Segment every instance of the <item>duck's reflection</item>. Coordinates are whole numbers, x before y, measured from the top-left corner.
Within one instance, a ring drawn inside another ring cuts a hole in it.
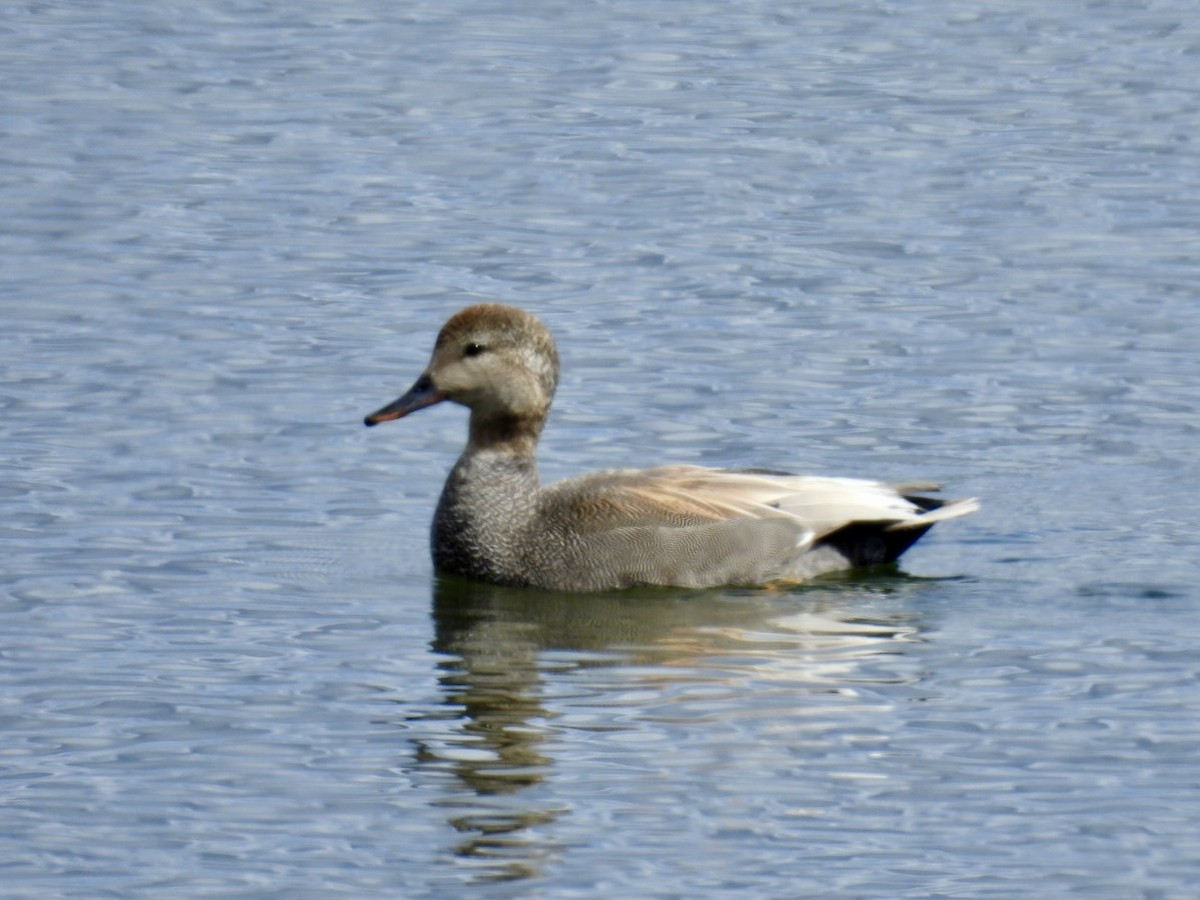
[[[606,595],[569,595],[509,589],[450,578],[437,580],[434,593],[435,651],[443,656],[440,666],[441,707],[423,718],[443,724],[418,741],[418,760],[430,769],[452,774],[457,785],[441,798],[451,824],[467,837],[454,850],[459,860],[479,865],[479,880],[517,879],[537,875],[546,858],[561,849],[545,839],[546,826],[569,809],[537,788],[554,774],[556,741],[562,740],[552,721],[570,707],[569,688],[554,674],[592,667],[636,667],[639,686],[713,680],[711,664],[701,678],[696,668],[706,660],[739,656],[732,668],[741,676],[750,671],[756,680],[819,681],[827,688],[856,680],[856,666],[872,654],[901,652],[884,646],[917,638],[913,613],[903,604],[891,604],[887,616],[864,619],[854,611],[866,594],[911,589],[914,580],[898,577],[868,582],[851,580],[787,595],[762,590],[685,592],[655,589]]]

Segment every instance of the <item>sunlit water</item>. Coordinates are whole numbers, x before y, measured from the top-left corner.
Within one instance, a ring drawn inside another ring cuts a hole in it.
[[[499,896],[1192,896],[1200,879],[1200,685],[1196,521],[1200,476],[1200,153],[1200,30],[1192,3],[939,4],[635,3],[112,3],[10,4],[0,10],[0,345],[4,516],[0,530],[0,894],[7,896],[451,896],[469,889]],[[648,592],[590,597],[514,592],[431,577],[426,523],[465,430],[462,410],[443,407],[367,432],[360,417],[409,386],[447,314],[479,298],[518,303],[541,315],[559,337],[565,375],[542,449],[544,475],[673,461],[947,482],[951,496],[981,496],[983,513],[938,527],[893,570],[787,591]]]

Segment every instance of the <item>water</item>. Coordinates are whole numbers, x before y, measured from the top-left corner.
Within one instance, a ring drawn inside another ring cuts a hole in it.
[[[1197,234],[1200,37],[1191,3],[934,4],[637,3],[441,4],[110,3],[7,5],[0,14],[0,254],[4,520],[0,535],[0,856],[4,896],[727,896],[1191,896],[1200,877],[1196,543],[1200,238]],[[440,482],[464,438],[462,410],[441,408],[368,432],[358,422],[418,375],[437,327],[450,312],[479,298],[518,303],[544,317],[558,337],[566,369],[542,453],[548,479],[599,467],[677,461],[948,482],[951,495],[983,497],[983,513],[936,528],[895,571],[786,592],[745,590],[568,597],[433,580],[425,534]]]

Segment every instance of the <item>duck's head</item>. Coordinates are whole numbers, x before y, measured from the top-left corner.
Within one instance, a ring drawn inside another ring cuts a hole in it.
[[[445,323],[436,340],[428,367],[406,394],[365,418],[368,427],[447,400],[469,407],[472,412],[472,427],[521,422],[537,431],[546,417],[558,381],[559,361],[553,338],[547,328],[534,316],[518,308],[497,304],[476,304],[458,312]]]

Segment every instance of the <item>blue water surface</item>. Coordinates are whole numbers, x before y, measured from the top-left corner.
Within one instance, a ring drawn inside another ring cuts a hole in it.
[[[1200,24],[1188,1],[937,4],[933,2],[437,2],[11,2],[0,10],[0,410],[0,735],[0,895],[18,897],[1015,897],[1192,897],[1200,880],[1200,553],[1195,536],[1200,447]],[[426,533],[441,482],[465,436],[464,411],[446,406],[367,432],[360,417],[401,393],[421,371],[438,326],[454,310],[483,299],[522,305],[557,334],[565,372],[541,451],[547,479],[602,467],[684,462],[946,483],[950,496],[980,496],[982,513],[936,527],[895,570],[821,581],[797,590],[646,591],[586,597],[504,590],[433,577]]]

